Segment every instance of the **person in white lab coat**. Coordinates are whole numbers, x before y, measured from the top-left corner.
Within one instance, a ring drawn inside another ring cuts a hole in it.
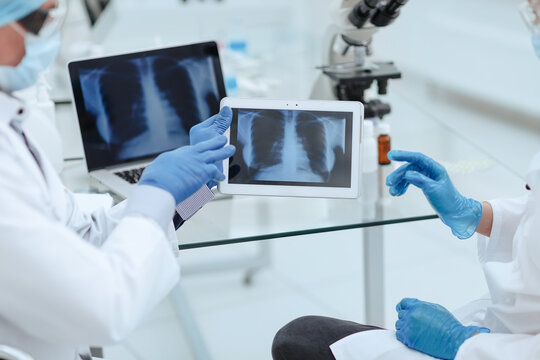
[[[192,129],[191,135],[192,145],[160,155],[144,172],[140,182],[128,200],[107,211],[103,210],[87,213],[80,210],[70,191],[63,186],[60,179],[39,148],[25,132],[25,118],[32,113],[22,101],[13,96],[12,92],[32,85],[39,75],[55,58],[60,40],[58,30],[63,14],[62,4],[54,0],[0,0],[0,343],[17,348],[40,360],[62,360],[89,359],[89,345],[104,345],[122,340],[167,294],[179,279],[179,266],[176,258],[177,242],[172,223],[175,206],[189,197],[205,184],[210,185],[225,178],[218,164],[234,153],[234,147],[225,146],[226,140],[221,134],[229,126],[232,114],[229,108]]]
[[[490,293],[483,298],[466,305],[452,314],[442,306],[414,299],[403,299],[396,307],[398,318],[393,331],[342,320],[317,316],[307,316],[294,320],[278,331],[272,345],[273,360],[343,360],[394,359],[398,360],[429,359],[505,360],[510,359],[540,359],[540,152],[534,157],[526,176],[528,193],[519,199],[500,199],[481,203],[464,197],[456,190],[442,166],[423,154],[392,150],[389,159],[408,162],[387,177],[387,183],[393,196],[402,196],[411,184],[421,189],[443,222],[450,227],[457,238],[466,239],[478,232],[478,252]],[[540,58],[540,0],[529,0],[522,8],[523,18],[532,30],[535,52]]]
[[[475,231],[479,233],[478,243],[479,255],[489,289],[488,295],[467,305],[455,312],[455,317],[442,306],[413,299],[404,299],[397,305],[398,319],[395,332],[346,321],[324,317],[310,316],[299,318],[286,325],[276,334],[272,348],[273,360],[308,360],[427,359],[433,358],[477,360],[540,359],[540,153],[535,156],[526,175],[528,193],[519,199],[500,199],[482,203],[462,196],[453,186],[444,168],[433,160],[422,154],[399,151],[391,151],[388,156],[393,160],[408,162],[386,178],[392,195],[397,196],[404,194],[410,184],[420,187],[441,218],[458,238],[465,239],[471,237]]]

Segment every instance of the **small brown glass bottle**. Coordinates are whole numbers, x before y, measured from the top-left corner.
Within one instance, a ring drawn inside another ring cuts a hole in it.
[[[387,165],[392,162],[388,159],[388,153],[391,149],[390,126],[389,124],[385,123],[379,123],[378,126],[379,135],[378,140],[378,161],[380,165]]]

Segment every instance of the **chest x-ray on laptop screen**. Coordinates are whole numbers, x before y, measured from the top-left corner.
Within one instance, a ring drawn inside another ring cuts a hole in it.
[[[205,43],[74,62],[69,65],[70,75],[86,158],[89,171],[154,156],[165,151],[189,144],[189,131],[191,127],[218,112],[220,100],[225,94],[217,47],[214,42]]]

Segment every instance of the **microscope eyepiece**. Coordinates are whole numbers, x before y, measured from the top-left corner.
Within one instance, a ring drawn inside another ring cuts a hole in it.
[[[382,0],[362,0],[357,4],[351,12],[348,17],[349,21],[355,26],[360,29],[368,22],[376,10],[381,1]]]
[[[372,24],[378,27],[382,27],[386,26],[390,24],[399,16],[400,12],[400,8],[408,2],[408,0],[390,0],[387,4],[377,9],[377,10],[371,19]]]
[[[394,13],[398,12],[400,8],[408,2],[408,0],[392,0],[394,1],[390,1],[386,7],[386,11],[389,13]]]

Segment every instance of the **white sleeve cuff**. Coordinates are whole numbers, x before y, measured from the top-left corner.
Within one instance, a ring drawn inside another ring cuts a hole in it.
[[[519,198],[490,200],[489,202],[493,211],[493,219],[491,233],[489,238],[479,236],[478,246],[479,254],[479,258],[482,263],[490,261],[505,262],[511,261],[512,255],[513,240],[516,232],[525,212],[528,200],[528,196],[524,196]]]
[[[167,232],[175,211],[175,201],[172,195],[163,189],[147,185],[138,185],[133,190],[128,198],[125,213],[126,216],[133,215],[143,216],[153,220],[166,232]]]
[[[489,237],[491,238],[498,239],[501,237],[501,231],[503,220],[502,215],[503,217],[503,210],[501,209],[500,202],[499,200],[490,200],[488,202],[492,208],[493,217],[491,233]]]

